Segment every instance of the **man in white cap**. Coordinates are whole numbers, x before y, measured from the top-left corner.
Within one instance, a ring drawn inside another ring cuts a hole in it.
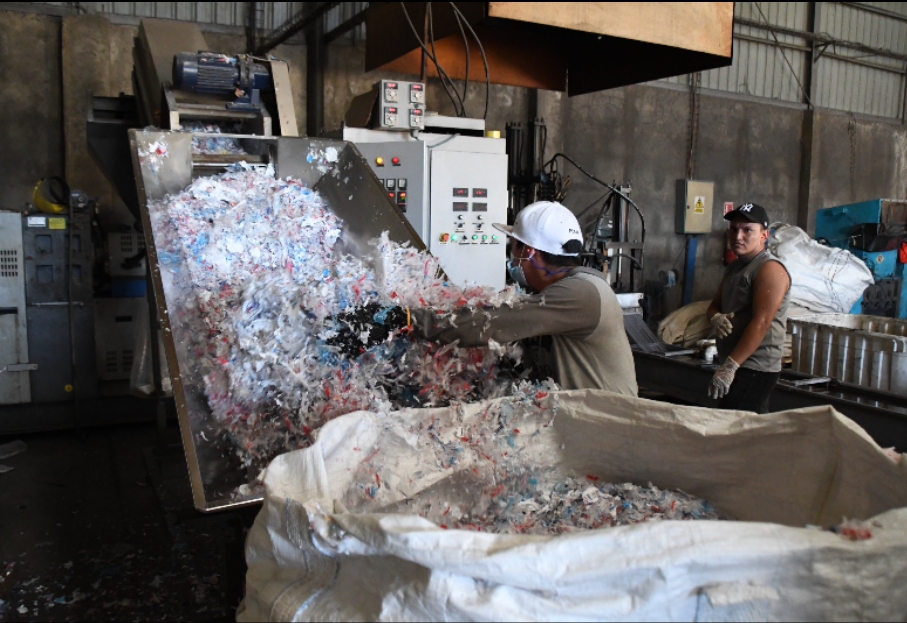
[[[526,207],[519,213],[513,226],[493,224],[510,237],[510,256],[507,269],[514,280],[535,294],[513,307],[460,311],[451,318],[442,319],[429,310],[413,310],[415,333],[427,339],[447,343],[457,341],[462,346],[485,346],[490,340],[506,343],[542,336],[547,345],[541,349],[546,361],[534,363],[549,366],[558,385],[564,389],[600,389],[633,396],[638,393],[633,355],[624,327],[622,309],[602,272],[580,266],[580,254],[583,249],[582,235],[577,219],[569,209],[559,203],[537,202]]]

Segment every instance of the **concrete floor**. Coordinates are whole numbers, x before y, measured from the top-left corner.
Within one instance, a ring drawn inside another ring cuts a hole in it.
[[[30,620],[188,620],[207,621],[234,620],[244,568],[241,546],[244,532],[257,510],[249,508],[241,514],[202,515],[192,507],[187,470],[175,420],[162,431],[153,423],[4,437],[0,437],[0,445],[19,439],[27,443],[27,451],[0,462],[15,469],[0,476],[0,621]]]

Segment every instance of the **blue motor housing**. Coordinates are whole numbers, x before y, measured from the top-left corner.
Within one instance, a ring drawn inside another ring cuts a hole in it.
[[[235,57],[209,52],[188,53],[184,52],[174,56],[172,76],[174,87],[182,90],[212,94],[234,94],[237,90],[243,93],[230,107],[250,106],[255,107],[260,106],[260,90],[271,87],[271,78],[266,66],[255,62],[249,55],[240,55]]]

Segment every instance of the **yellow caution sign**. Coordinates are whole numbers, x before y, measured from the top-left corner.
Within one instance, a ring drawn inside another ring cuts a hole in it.
[[[705,214],[705,196],[696,196],[694,204],[694,212],[697,214]]]
[[[66,219],[58,217],[49,217],[48,220],[48,225],[49,229],[54,230],[66,230]]]

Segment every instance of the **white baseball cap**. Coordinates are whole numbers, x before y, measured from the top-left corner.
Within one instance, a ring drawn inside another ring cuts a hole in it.
[[[579,253],[566,253],[563,247],[569,240],[577,240],[582,243],[582,233],[576,217],[568,208],[557,202],[541,201],[529,205],[519,212],[513,226],[499,223],[492,224],[495,228],[531,247],[555,255],[578,257]]]

